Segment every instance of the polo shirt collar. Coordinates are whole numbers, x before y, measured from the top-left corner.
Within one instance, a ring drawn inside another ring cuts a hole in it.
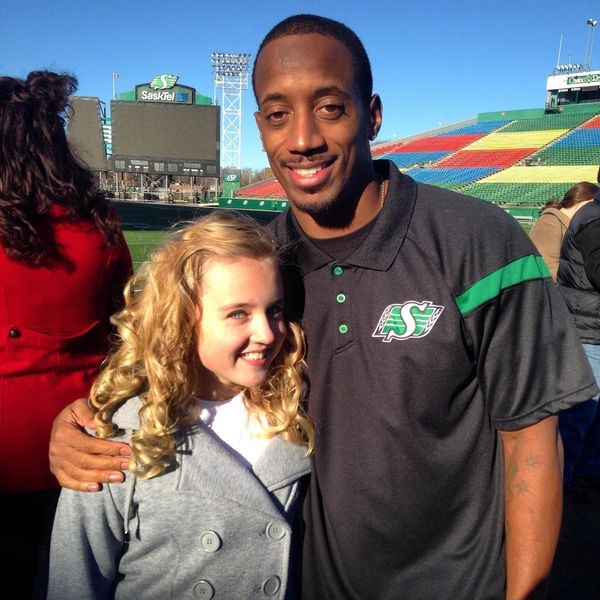
[[[391,161],[375,161],[375,167],[378,172],[389,177],[388,190],[385,203],[368,236],[354,252],[345,259],[344,263],[358,267],[384,271],[391,266],[403,243],[412,217],[417,195],[417,184],[409,177],[400,173]],[[296,262],[303,276],[332,262],[332,258],[309,239],[304,233],[290,210],[286,216],[287,245],[295,253]]]

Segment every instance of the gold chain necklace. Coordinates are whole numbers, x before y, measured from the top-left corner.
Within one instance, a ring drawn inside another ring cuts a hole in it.
[[[383,179],[380,183],[380,209],[383,208],[387,194],[388,181],[387,179]]]

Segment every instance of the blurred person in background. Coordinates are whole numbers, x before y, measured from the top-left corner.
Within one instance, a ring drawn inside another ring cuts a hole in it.
[[[600,381],[600,191],[596,190],[595,198],[583,206],[572,218],[562,244],[557,277],[558,288],[575,320],[576,328],[597,380]],[[564,479],[566,497],[578,502],[591,502],[600,501],[600,415],[598,409],[598,395],[588,401],[561,412],[559,416],[559,427],[565,450]]]
[[[122,234],[115,209],[97,188],[94,176],[69,150],[64,126],[69,97],[77,88],[74,76],[34,70],[25,80],[0,76],[0,504],[1,510],[0,543],[5,571],[19,586],[18,598],[44,598],[50,532],[59,491],[57,482],[49,470],[47,450],[53,418],[71,400],[87,394],[107,350],[111,314],[121,307],[123,287],[132,270],[131,257]]]
[[[547,202],[539,218],[533,226],[529,234],[531,238],[547,265],[553,280],[556,282],[560,253],[562,242],[572,217],[587,202],[591,201],[599,189],[597,185],[587,182],[579,182],[568,190],[560,201],[552,199]]]

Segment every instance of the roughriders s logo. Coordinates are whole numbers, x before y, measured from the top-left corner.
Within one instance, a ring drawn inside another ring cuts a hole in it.
[[[155,76],[149,84],[151,89],[158,90],[164,90],[173,88],[178,80],[178,76],[167,74]]]
[[[402,304],[392,304],[385,309],[372,336],[376,338],[383,338],[383,342],[390,342],[395,339],[401,340],[424,337],[429,333],[445,307],[436,305],[429,301],[418,302],[414,301],[409,301]]]

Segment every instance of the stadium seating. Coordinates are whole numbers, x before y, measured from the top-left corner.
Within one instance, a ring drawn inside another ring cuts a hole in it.
[[[460,127],[438,134],[442,136],[464,134],[487,134],[511,122],[506,120],[499,120],[497,121],[483,121]]]
[[[379,159],[388,159],[395,163],[398,168],[402,169],[410,167],[414,165],[426,165],[439,160],[452,153],[449,151],[434,151],[430,152],[391,152],[376,156]]]
[[[389,143],[374,148],[372,153],[375,158],[392,160],[400,170],[416,165],[423,167],[440,160],[457,150],[506,124],[509,121],[489,121],[480,123],[473,123],[450,129],[414,140],[402,143]],[[477,163],[469,162],[464,165],[443,165],[447,166],[499,166],[495,164],[481,165]]]
[[[600,144],[600,128],[580,128],[572,131],[556,142],[552,147],[556,148],[598,147]]]
[[[236,191],[235,196],[253,198],[286,198],[286,195],[279,181],[275,179],[264,181],[253,185],[247,186]]]
[[[600,165],[600,116],[593,116],[581,125],[534,154],[531,159],[534,164],[550,166],[567,165]]]
[[[445,187],[454,188],[469,183],[487,176],[498,170],[498,168],[488,167],[450,168],[417,168],[408,169],[405,173],[417,181]]]
[[[507,132],[505,127],[501,131],[492,133],[485,137],[471,144],[469,149],[473,150],[496,149],[511,149],[526,148],[537,149],[548,144],[566,133],[568,130],[550,130],[515,132]]]
[[[531,130],[534,123],[547,128],[543,133],[557,135],[548,144],[532,154],[520,164],[491,175],[472,185],[463,187],[459,191],[507,206],[523,206],[530,205],[542,207],[549,198],[560,199],[571,186],[580,181],[596,181],[598,167],[600,163],[600,115],[576,115],[569,121],[562,115],[551,115],[555,118],[532,119],[516,128],[515,134],[523,135],[529,129],[539,142],[540,131]],[[569,130],[548,128],[566,125],[574,125],[573,129]],[[502,134],[511,128],[512,124],[503,129]]]
[[[509,149],[474,150],[468,149],[459,151],[454,153],[440,161],[437,166],[445,168],[452,167],[499,167],[503,168],[514,164],[532,153],[532,148],[515,148]]]
[[[564,148],[553,146],[544,149],[534,155],[531,160],[540,164],[549,166],[558,165],[596,165],[600,164],[600,147],[598,145],[594,147],[582,147]]]
[[[464,147],[486,135],[481,133],[472,133],[474,134],[443,135],[431,136],[412,140],[402,145],[400,149],[403,152],[421,152],[444,151],[455,151]]]
[[[580,125],[585,121],[589,119],[590,115],[585,113],[577,113],[573,114],[549,114],[537,118],[523,119],[516,120],[504,127],[502,131],[509,132],[520,132],[539,131],[560,129],[567,130],[572,129]]]
[[[600,128],[600,115],[598,115],[593,117],[586,122],[581,125],[581,127],[585,129],[588,128]]]
[[[474,183],[460,189],[461,193],[481,198],[495,203],[505,207],[512,207],[525,206],[539,208],[549,199],[560,199],[574,183]]]
[[[595,181],[598,168],[598,166],[569,166],[562,165],[558,166],[538,166],[534,167],[524,166],[514,166],[490,176],[486,178],[487,183],[554,183],[585,181]]]
[[[376,146],[372,147],[372,153],[374,157],[379,157],[385,154],[393,153],[402,151],[402,147],[404,146],[406,142],[397,141],[395,142],[389,142]]]
[[[595,181],[599,165],[587,166],[515,166],[494,174],[475,184],[460,189],[461,193],[468,194],[504,205],[534,205],[541,208],[549,198],[560,199],[569,188],[579,181]]]

